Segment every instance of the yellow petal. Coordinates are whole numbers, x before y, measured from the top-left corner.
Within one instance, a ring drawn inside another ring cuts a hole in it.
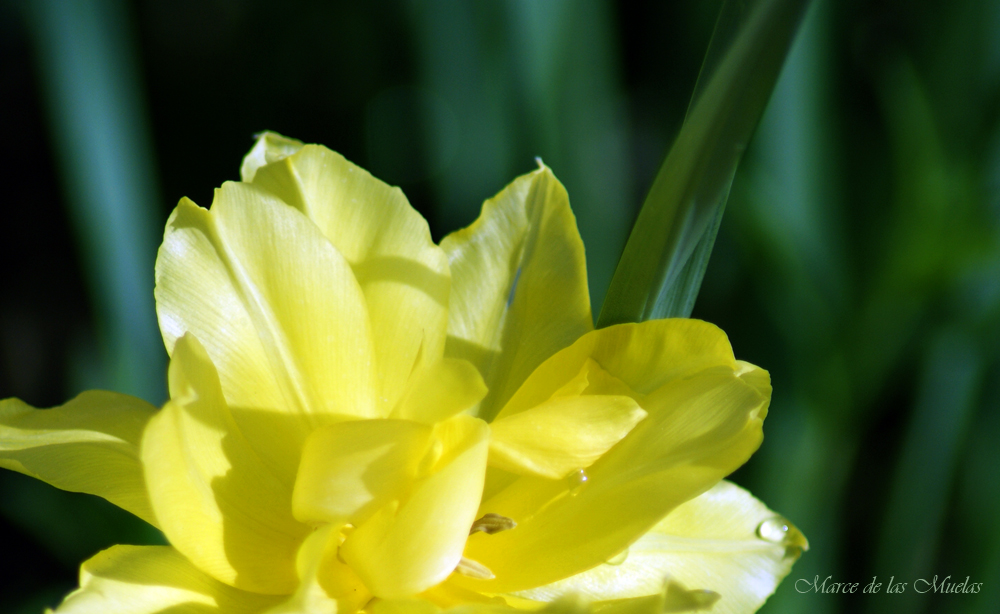
[[[457,413],[471,408],[484,398],[487,393],[486,387],[477,369],[469,361],[447,358],[426,366],[411,376],[402,397],[392,413],[393,417],[433,424],[446,419]]]
[[[657,594],[644,597],[627,599],[615,600],[597,605],[594,609],[596,614],[662,614],[664,611],[664,600],[662,594]]]
[[[531,602],[523,598],[507,596],[493,596],[475,592],[455,585],[450,578],[420,594],[417,599],[434,604],[439,608],[447,610],[457,607],[469,606],[474,604],[483,605],[497,605],[501,606],[508,605],[509,601],[515,601],[521,604],[529,604],[525,609],[539,609],[543,604]]]
[[[442,609],[430,601],[418,598],[411,599],[391,599],[387,600],[381,599],[374,602],[371,608],[372,614],[438,614]]]
[[[656,594],[638,597],[618,599],[609,601],[598,602],[593,605],[593,614],[659,614],[710,610],[717,611],[712,608],[720,598],[718,593],[702,589],[689,589],[674,580],[661,578],[658,584],[661,588]]]
[[[244,158],[240,167],[241,180],[248,183],[252,182],[258,169],[269,164],[280,160],[295,153],[303,147],[303,142],[289,138],[274,132],[266,131],[257,136],[255,144]]]
[[[769,372],[745,361],[736,360],[736,373],[744,382],[753,387],[763,396],[767,398],[771,398],[772,389]]]
[[[306,214],[349,262],[364,293],[372,326],[377,364],[378,399],[384,416],[394,406],[417,360],[434,362],[442,355],[446,330],[450,277],[446,255],[432,240],[426,221],[410,205],[401,191],[378,180],[337,153],[318,145],[305,145],[300,151],[258,169],[253,179],[254,185],[266,189]]]
[[[293,497],[293,508],[296,519],[311,523],[360,524],[392,499],[397,499],[407,494],[431,445],[432,428],[413,421],[378,419],[344,422],[321,428],[310,436],[304,449]]]
[[[303,543],[297,555],[298,588],[292,596],[282,603],[266,612],[266,614],[354,614],[371,599],[371,595],[350,568],[338,560],[337,551],[341,542],[337,525],[327,525],[315,530]]]
[[[605,370],[595,361],[587,357],[578,375],[553,393],[552,398],[563,397],[574,397],[582,394],[593,395],[607,395],[628,396],[639,400],[642,396],[621,380],[613,376]],[[499,418],[510,416],[526,409],[526,407],[508,404]]]
[[[448,614],[517,614],[527,612],[538,614],[588,614],[604,611],[597,609],[603,604],[591,604],[579,599],[571,597],[563,598],[551,603],[535,602],[507,595],[501,596],[489,596],[462,590],[449,586],[450,581],[411,599],[380,599],[373,602],[371,608],[373,614],[434,614],[438,612],[444,612]],[[661,612],[648,609],[642,612],[635,610],[635,614],[661,614]]]
[[[660,614],[709,610],[717,595],[706,591],[686,589],[678,583],[671,582],[658,594],[645,597],[591,603],[574,596],[565,596],[550,603],[530,601],[509,596],[493,597],[470,593],[465,600],[452,602],[448,599],[438,599],[437,589],[424,593],[421,598],[378,600],[373,602],[371,608],[372,614],[436,614],[441,611],[450,614],[516,614],[526,612],[541,614]]]
[[[555,354],[538,367],[511,398],[497,417],[502,418],[541,404],[575,380],[578,388],[582,370],[587,370],[587,386],[597,382],[597,392],[604,394],[628,394],[639,397],[650,393],[669,381],[687,376],[715,366],[724,366],[732,370],[739,370],[749,363],[736,362],[726,335],[717,327],[704,321],[688,319],[668,319],[613,326],[586,334],[568,348]]]
[[[448,326],[447,355],[472,362],[483,375],[489,391],[478,415],[489,421],[537,365],[593,328],[587,287],[584,251],[565,190],[547,167],[519,178],[484,205],[480,218],[469,227],[449,235],[440,244],[448,255],[452,274],[452,289]]]
[[[227,183],[217,193],[211,212],[183,200],[171,216],[157,262],[157,310],[165,342],[170,353],[178,337],[190,331],[200,339],[218,370],[226,400],[238,415],[247,414],[247,437],[265,460],[293,480],[303,439],[312,428],[329,420],[323,416],[339,414],[367,417],[375,415],[374,359],[364,298],[346,261],[306,217],[265,193],[245,184]],[[280,434],[263,427],[276,409],[300,416],[300,423],[286,422]]]
[[[82,565],[80,573],[80,588],[70,594],[56,610],[54,614],[158,614],[166,612],[181,614],[255,614],[265,610],[276,602],[276,598],[235,589],[209,577],[197,569],[175,549],[163,546],[137,546],[117,545],[94,556]]]
[[[220,388],[218,376],[203,347],[189,334],[177,341],[169,369],[171,400],[150,422],[143,438],[141,452],[150,499],[161,527],[170,542],[201,569],[218,580],[243,589],[272,594],[292,592],[296,586],[295,555],[309,528],[295,521],[291,513],[292,484],[285,481],[262,462],[233,419]]]
[[[590,396],[557,397],[529,410],[495,421],[491,424],[490,465],[514,473],[560,479],[574,471],[588,467],[610,448],[621,440],[646,414],[631,397],[623,396],[588,395]]]
[[[583,474],[557,481],[524,476],[484,503],[479,513],[495,512],[516,520],[517,529],[484,538],[476,534],[470,537],[465,555],[487,565],[497,576],[489,582],[462,579],[469,588],[499,592],[526,589],[567,577],[608,560],[651,528],[671,509],[703,492],[744,462],[761,442],[761,424],[769,398],[760,391],[760,370],[747,371],[733,360],[724,336],[713,326],[682,321],[663,321],[604,328],[587,336],[540,367],[517,395],[528,389],[525,399],[558,390],[576,375],[590,357],[642,396],[642,407],[649,415]],[[646,363],[658,363],[659,373]],[[738,370],[754,383],[744,381]]]
[[[719,594],[721,598],[712,611],[727,614],[755,612],[788,573],[807,543],[800,533],[745,490],[729,482],[722,481],[706,493],[679,506],[628,549],[626,558],[616,564],[605,564],[559,582],[525,592],[520,595],[532,599],[549,600],[570,592],[595,600],[642,596],[659,591],[665,576],[687,585],[707,589]]]
[[[632,478],[637,477],[637,468],[642,467],[647,474],[682,466],[698,467],[724,473],[700,488],[699,493],[714,485],[716,481],[743,464],[762,442],[762,427],[770,397],[726,367],[720,366],[665,384],[645,399],[644,404],[649,417],[615,448],[601,460],[600,466],[593,467],[593,474],[610,476],[628,474]],[[756,367],[754,373],[767,373]],[[687,494],[683,500],[695,495]]]
[[[146,424],[157,409],[140,399],[112,392],[88,391],[56,409],[37,410],[17,399],[0,400],[0,467],[14,470],[44,481],[60,489],[98,495],[156,526],[156,522],[148,498],[139,457],[139,443]]]
[[[374,595],[383,598],[407,597],[422,592],[447,578],[458,564],[481,497],[487,458],[489,430],[485,422],[460,414],[435,428],[435,436],[442,441],[441,454],[430,475],[416,484],[410,497],[404,503],[390,502],[348,536],[341,549],[341,556],[358,574]]]
[[[227,400],[236,407],[286,408],[303,412],[374,416],[373,361],[370,330],[363,296],[346,261],[306,218],[263,191],[244,184],[227,183],[218,190],[210,212],[184,199],[170,217],[157,264],[157,308],[164,339],[171,352],[176,339],[188,331],[196,334],[217,366]]]

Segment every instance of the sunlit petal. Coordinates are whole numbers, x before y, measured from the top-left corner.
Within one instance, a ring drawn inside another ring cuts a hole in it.
[[[689,589],[675,580],[661,578],[657,586],[657,592],[646,596],[623,598],[594,603],[592,611],[596,614],[659,614],[713,610],[721,595],[705,589]],[[578,594],[570,592],[570,594],[580,598]]]
[[[139,443],[146,424],[156,411],[154,407],[139,399],[116,393],[100,391],[88,391],[56,409],[37,410],[17,399],[0,400],[0,467],[11,469],[42,480],[60,489],[100,496],[154,525],[157,524],[149,502],[139,457]]]
[[[808,543],[796,529],[743,489],[729,482],[723,481],[706,493],[677,507],[650,531],[629,548],[623,560],[600,565],[586,572],[546,586],[524,592],[523,597],[547,601],[563,594],[572,593],[599,600],[647,595],[660,591],[664,577],[677,580],[688,586],[699,587],[718,593],[721,598],[712,611],[727,614],[755,612],[790,569]]]
[[[494,421],[491,425],[490,465],[515,473],[559,479],[574,471],[588,467],[623,438],[646,414],[631,397],[623,396],[588,395],[552,399],[529,410]]]
[[[433,243],[426,220],[412,208],[399,188],[389,186],[335,152],[318,145],[306,145],[296,152],[258,169],[253,178],[254,185],[266,189],[308,216],[349,262],[365,297],[372,326],[377,366],[378,398],[383,416],[394,406],[418,358],[426,362],[435,362],[442,355],[447,320],[450,277],[447,259],[443,251]],[[267,146],[268,156],[278,157],[279,143]]]
[[[259,168],[271,163],[278,161],[299,151],[303,146],[303,142],[269,131],[257,135],[257,140],[252,148],[244,158],[240,168],[241,181],[248,183],[252,182]]]
[[[301,413],[330,413],[375,416],[374,359],[364,297],[347,262],[306,217],[265,192],[244,184],[228,183],[217,191],[211,212],[183,200],[171,216],[157,263],[157,308],[163,337],[171,353],[177,338],[190,331],[202,342],[218,369],[227,401],[240,408],[282,408]]]
[[[641,405],[648,415],[617,445],[582,474],[562,480],[522,477],[484,503],[480,511],[496,513],[515,519],[518,529],[483,538],[477,535],[470,537],[466,555],[488,566],[496,575],[495,581],[464,580],[464,585],[493,592],[527,589],[578,573],[609,559],[654,526],[671,509],[706,490],[745,461],[761,442],[761,425],[769,398],[737,376],[737,366],[722,333],[710,325],[685,321],[658,321],[594,331],[541,366],[522,387],[535,394],[544,389],[550,394],[575,377],[589,357],[643,395]],[[648,361],[665,360],[658,355],[665,349],[702,368],[693,372],[682,366],[661,365],[659,372],[648,368]]]
[[[305,447],[293,497],[294,516],[304,522],[359,525],[392,499],[404,495],[411,487],[432,444],[432,427],[412,421],[383,419],[344,422],[319,429],[311,435]]]
[[[446,419],[459,412],[472,408],[484,398],[487,393],[487,389],[477,369],[467,361],[449,358],[445,358],[437,362],[425,366],[412,375],[402,396],[391,416],[433,424]]]
[[[505,405],[497,418],[501,418],[541,404],[562,388],[580,377],[582,370],[587,369],[587,378],[599,377],[607,387],[614,379],[624,383],[634,396],[647,395],[666,383],[719,365],[735,370],[748,363],[737,363],[726,335],[716,326],[700,320],[670,319],[613,326],[586,334],[568,348],[553,355],[536,369]]]
[[[593,328],[587,285],[584,250],[565,190],[549,169],[544,167],[519,178],[485,204],[477,222],[446,237],[440,246],[447,252],[453,278],[448,327],[447,355],[471,361],[480,371],[489,389],[479,416],[490,420],[537,365]]]
[[[99,553],[81,565],[80,588],[70,594],[56,610],[54,614],[158,614],[166,612],[173,614],[254,614],[264,611],[276,603],[276,597],[243,591],[224,584],[208,576],[195,567],[175,549],[163,546],[133,546],[119,545]]]
[[[327,525],[315,530],[303,543],[297,555],[296,566],[300,584],[292,596],[269,611],[265,614],[353,614],[371,599],[371,595],[350,568],[338,559],[337,552],[341,541],[337,525]]]
[[[434,435],[442,441],[441,455],[429,476],[414,486],[412,495],[404,503],[390,502],[348,536],[341,550],[341,556],[358,574],[374,595],[385,598],[404,597],[419,593],[444,580],[458,564],[481,497],[487,459],[489,430],[485,422],[461,415],[439,425]]]
[[[234,421],[222,393],[214,366],[196,339],[189,335],[177,340],[169,371],[171,401],[150,421],[142,441],[142,458],[152,505],[166,537],[199,568],[219,580],[236,587],[263,593],[289,593],[296,587],[295,556],[298,547],[309,528],[295,521],[291,512],[292,483],[273,473],[259,458]]]
[[[224,394],[251,444],[267,463],[294,480],[301,444],[312,429],[329,421],[330,414],[373,416],[376,412],[373,351],[364,298],[347,263],[307,218],[266,193],[244,184],[227,183],[218,191],[211,212],[183,200],[171,216],[157,262],[157,308],[163,337],[171,353],[177,338],[187,332],[195,334],[207,350],[219,372]],[[274,417],[276,410],[300,417],[298,423]]]

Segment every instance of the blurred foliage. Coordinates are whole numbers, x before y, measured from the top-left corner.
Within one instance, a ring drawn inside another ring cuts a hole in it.
[[[0,101],[8,145],[1,150],[7,217],[0,257],[0,393],[43,406],[59,404],[97,380],[154,398],[162,388],[162,351],[142,348],[157,230],[181,195],[208,206],[214,187],[234,177],[254,132],[267,128],[334,148],[403,190],[430,222],[435,238],[474,219],[481,202],[541,157],[567,185],[587,248],[596,313],[639,205],[683,119],[721,2],[618,3],[595,0],[462,2],[266,3],[261,0],[92,0],[83,19],[56,2],[0,2]],[[764,446],[734,478],[803,529],[812,545],[763,612],[994,612],[1000,598],[1000,377],[1000,193],[1000,3],[987,1],[819,0],[809,13],[736,178],[694,314],[726,329],[738,356],[770,369],[775,389]],[[0,474],[0,548],[10,570],[0,578],[2,604],[7,612],[38,612],[75,586],[78,562],[109,544],[156,541],[156,534],[99,499],[55,491],[7,471]],[[873,577],[910,583],[904,595],[821,595],[796,593],[793,580],[817,576],[865,584]],[[983,583],[979,594],[916,594],[912,581],[937,576]]]

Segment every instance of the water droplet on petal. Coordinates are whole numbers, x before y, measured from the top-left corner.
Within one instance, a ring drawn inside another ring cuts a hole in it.
[[[802,533],[786,519],[780,516],[775,516],[761,522],[756,529],[756,533],[759,538],[772,543],[804,549],[808,549],[808,542]]]
[[[761,522],[756,529],[756,534],[763,540],[775,543],[780,543],[784,540],[788,530],[788,524],[780,517],[774,517]]]
[[[569,484],[571,496],[576,496],[586,485],[589,480],[589,477],[583,468],[569,474],[566,478]]]
[[[604,562],[609,565],[616,566],[623,564],[627,559],[629,555],[629,551],[626,547],[626,549]]]

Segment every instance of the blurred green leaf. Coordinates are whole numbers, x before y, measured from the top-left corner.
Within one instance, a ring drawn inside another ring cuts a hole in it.
[[[607,0],[559,0],[544,2],[529,0],[509,0],[505,3],[510,26],[507,54],[515,59],[512,90],[521,92],[520,99],[526,121],[526,150],[514,157],[514,168],[523,169],[531,156],[540,156],[567,188],[586,252],[589,291],[593,313],[599,312],[637,208],[632,197],[626,110],[619,71],[621,63],[613,31],[615,6]]]
[[[89,370],[96,373],[99,381],[75,382],[79,388],[104,387],[131,394],[158,405],[165,397],[166,356],[155,320],[152,271],[160,235],[159,193],[134,48],[130,35],[129,11],[121,0],[104,0],[76,3],[41,0],[25,4],[26,16],[34,42],[51,128],[50,132],[74,229],[78,240],[97,321],[101,368]]]
[[[460,228],[475,220],[484,195],[498,192],[513,173],[511,167],[512,136],[511,79],[509,68],[502,60],[504,51],[501,36],[484,36],[485,32],[502,32],[502,5],[489,3],[467,3],[450,0],[435,2],[413,1],[408,2],[415,43],[419,87],[443,104],[423,108],[425,128],[428,136],[428,156],[441,171],[434,178],[439,216]],[[439,235],[453,228],[435,228]],[[411,156],[412,152],[407,151],[400,155]]]
[[[939,571],[934,566],[941,538],[949,538],[945,519],[955,471],[968,426],[974,414],[984,367],[975,339],[962,329],[947,329],[937,334],[929,346],[914,409],[889,491],[889,498],[881,531],[874,569],[876,573],[906,578],[929,578]],[[892,607],[914,612],[925,596],[915,591],[902,595],[890,595]],[[871,612],[883,611],[889,600],[869,602]]]
[[[746,2],[731,0],[723,6],[688,112],[676,140],[655,179],[627,243],[598,320],[601,327],[617,323],[689,315],[701,283],[735,171],[749,139],[767,103],[809,0],[762,0]]]
[[[996,467],[1000,466],[1000,449],[995,443],[1000,440],[1000,413],[994,410],[1000,406],[1000,383],[996,378],[982,377],[982,389],[974,422],[969,426],[966,446],[957,452],[965,457],[956,471],[957,493],[956,515],[949,518],[947,539],[942,550],[948,550],[965,573],[974,573],[974,581],[983,583],[981,592],[973,597],[961,611],[973,614],[986,614],[995,610],[1000,598],[1000,516],[1000,482],[996,478]],[[992,354],[992,359],[984,362],[984,373],[995,373],[999,367],[996,334],[1000,332],[993,321],[991,325],[992,338],[978,335],[977,340],[981,348],[991,348],[983,354]],[[954,565],[953,569],[959,572],[958,565]]]

